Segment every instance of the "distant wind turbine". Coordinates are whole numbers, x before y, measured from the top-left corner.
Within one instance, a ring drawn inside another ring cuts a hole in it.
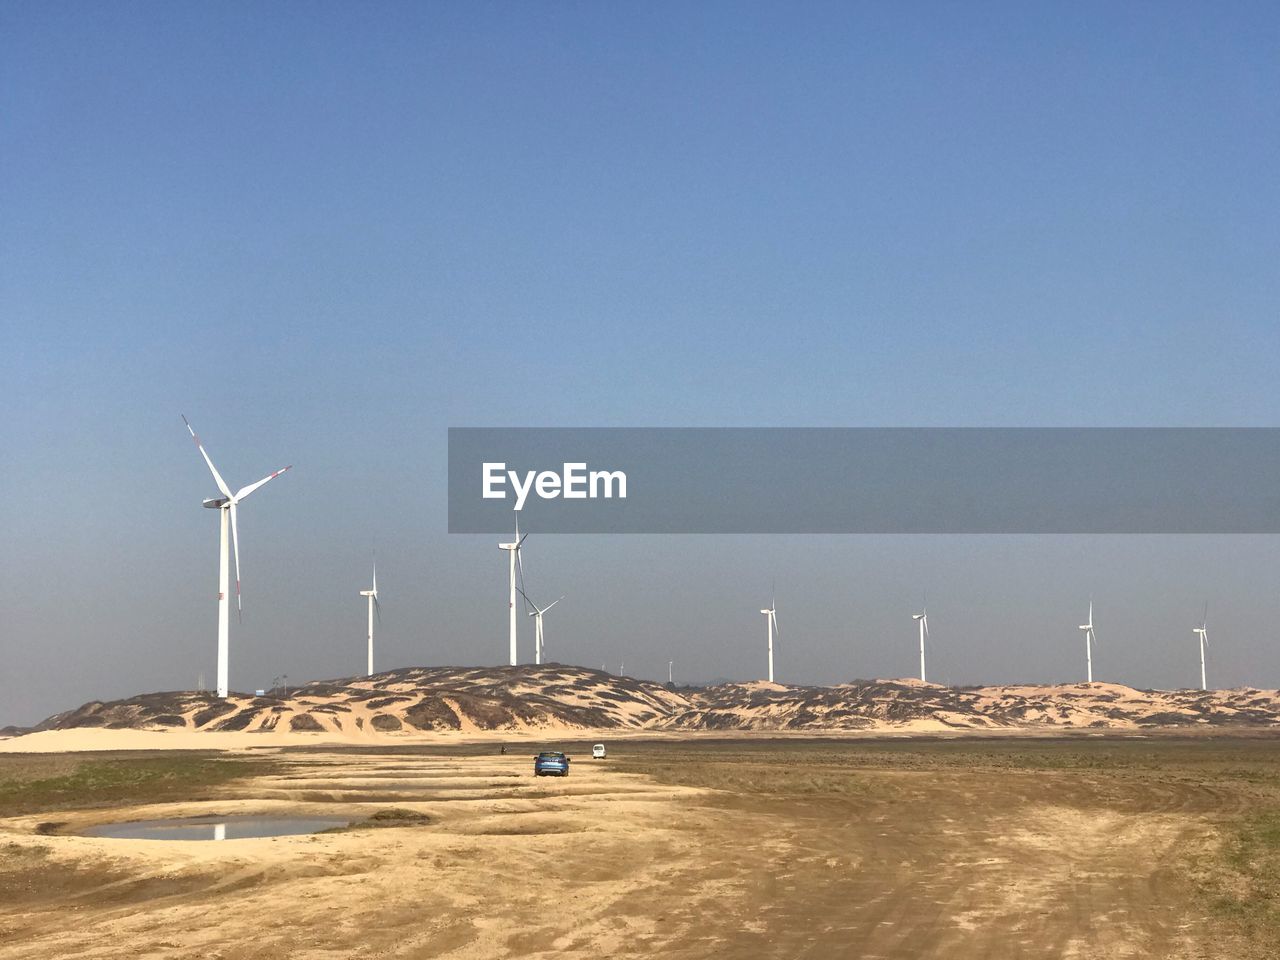
[[[211,472],[221,496],[203,500],[203,507],[220,510],[219,584],[218,601],[217,696],[224,699],[228,696],[229,652],[228,634],[229,608],[228,583],[229,576],[228,559],[228,524],[231,532],[231,541],[235,557],[237,610],[239,616],[241,609],[240,588],[241,584],[238,553],[237,505],[250,494],[274,478],[292,468],[290,464],[256,482],[242,488],[233,494],[216,469],[191,425],[184,414],[183,419],[198,449]]]
[[[922,612],[917,614],[912,614],[912,619],[918,622],[919,628],[920,679],[926,682],[925,646],[925,642],[929,632],[928,627],[927,607],[922,605]],[[944,635],[946,625],[944,622]]]
[[[1093,606],[1092,599],[1090,599],[1088,621],[1087,623],[1079,626],[1080,631],[1084,631],[1086,644],[1087,679],[1089,683],[1093,683],[1091,652],[1092,646],[1096,641],[1096,634],[1093,622]]]
[[[780,631],[778,631],[776,615],[776,597],[771,599],[771,607],[758,611],[767,618],[767,642],[768,664],[768,681],[773,684],[775,675],[774,668],[774,652],[775,634],[780,641]]]
[[[1199,641],[1200,657],[1201,679],[1201,690],[1207,690],[1206,668],[1205,663],[1206,648],[1208,644],[1207,637],[1207,602],[1206,602],[1201,626],[1197,628],[1193,628],[1193,633],[1198,635]]]
[[[517,632],[518,634],[516,606],[515,604],[517,588],[517,566],[520,561],[520,547],[527,535],[523,537],[519,534],[518,514],[515,523],[515,537],[513,541],[499,544],[499,548],[509,552],[509,647],[510,665],[514,666],[518,664]]]
[[[535,618],[535,664],[543,664],[545,651],[544,642],[543,617],[545,613],[566,597],[562,596],[545,607],[539,608],[522,588],[520,593],[533,609],[528,615]]]
[[[367,649],[367,675],[372,676],[374,671],[373,662],[373,644],[375,611],[380,623],[380,606],[376,574],[376,558],[373,564],[373,584],[371,589],[360,591],[359,595],[367,598],[368,606]]]
[[[669,659],[668,664],[668,685],[673,684],[673,661]]]

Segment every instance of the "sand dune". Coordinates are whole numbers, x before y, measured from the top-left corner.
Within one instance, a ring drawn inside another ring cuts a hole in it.
[[[893,732],[1109,729],[1212,726],[1273,727],[1280,721],[1280,692],[1249,689],[1222,691],[1144,691],[1109,683],[1046,686],[1020,685],[957,689],[913,680],[858,681],[831,687],[810,687],[754,682],[698,688],[674,688],[578,667],[553,664],[543,666],[403,669],[364,678],[310,683],[279,697],[234,694],[225,700],[200,692],[153,693],[113,702],[93,702],[49,718],[33,733],[8,739],[0,749],[32,749],[58,731],[78,731],[84,743],[125,744],[131,734],[163,732],[174,747],[196,735],[193,745],[237,747],[306,740],[375,742],[489,734],[541,736],[571,731],[696,731]],[[139,745],[154,746],[155,737],[136,738]]]

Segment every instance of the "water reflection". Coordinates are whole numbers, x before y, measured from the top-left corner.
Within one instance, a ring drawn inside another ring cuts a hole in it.
[[[285,836],[313,833],[328,829],[347,826],[351,821],[346,818],[324,817],[246,816],[184,818],[137,821],[100,825],[84,831],[89,836],[119,839],[179,840],[223,840]]]

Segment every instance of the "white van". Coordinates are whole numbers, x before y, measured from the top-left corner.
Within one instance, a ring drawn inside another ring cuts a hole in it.
[[[606,749],[604,744],[595,744],[592,749],[592,755],[593,759],[602,759],[606,757]]]

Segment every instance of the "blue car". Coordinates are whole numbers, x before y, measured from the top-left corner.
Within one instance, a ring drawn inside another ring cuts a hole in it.
[[[567,776],[569,772],[569,758],[562,752],[545,751],[535,756],[534,776]]]

